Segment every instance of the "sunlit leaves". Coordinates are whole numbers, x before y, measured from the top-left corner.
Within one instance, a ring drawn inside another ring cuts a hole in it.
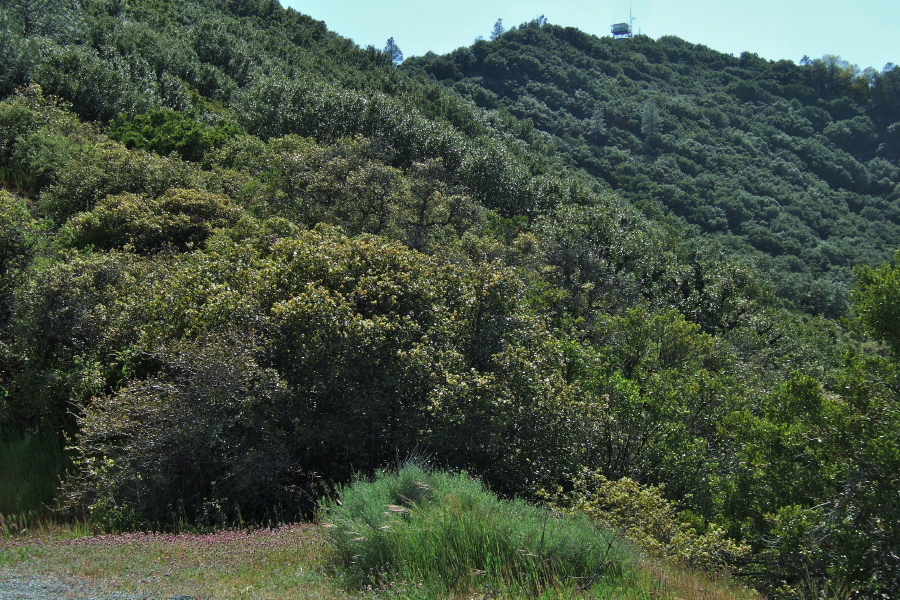
[[[58,98],[45,97],[40,87],[33,85],[21,89],[12,97],[0,103],[0,179],[23,190],[33,193],[54,181],[57,170],[63,167],[71,156],[81,148],[82,144],[93,136],[90,127],[79,122],[75,116],[68,112]]]
[[[96,204],[92,210],[80,213],[67,222],[61,234],[66,243],[78,247],[90,246],[107,249],[127,247],[136,252],[150,252],[167,248],[183,250],[201,245],[214,229],[233,225],[244,212],[226,198],[194,190],[171,189],[158,198],[148,198],[143,195],[128,194],[115,196],[108,196]]]
[[[39,233],[39,226],[30,211],[26,202],[22,198],[18,198],[5,191],[0,191],[0,277],[6,278],[10,275],[10,271],[17,267],[21,268],[36,244]],[[4,289],[7,285],[0,285],[0,289]]]
[[[63,221],[78,212],[89,210],[100,200],[108,195],[126,193],[144,194],[155,197],[174,187],[184,188],[203,187],[198,168],[175,157],[164,157],[144,151],[128,151],[125,147],[113,142],[106,141],[95,144],[72,156],[56,173],[54,185],[44,193],[42,199],[42,209],[59,222]]]

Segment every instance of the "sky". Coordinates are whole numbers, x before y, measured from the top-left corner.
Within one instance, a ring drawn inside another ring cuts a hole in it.
[[[826,54],[838,55],[861,68],[872,67],[880,72],[888,61],[900,65],[900,0],[488,0],[461,0],[433,2],[428,0],[281,0],[282,4],[325,22],[329,29],[363,46],[383,47],[391,36],[407,58],[422,55],[429,51],[441,54],[472,44],[478,35],[488,39],[496,21],[501,18],[506,29],[544,15],[552,24],[575,27],[598,36],[610,35],[610,24],[629,21],[629,8],[634,19],[634,30],[654,38],[670,34],[735,56],[747,50],[769,60],[787,59],[798,63],[803,56],[819,58]]]

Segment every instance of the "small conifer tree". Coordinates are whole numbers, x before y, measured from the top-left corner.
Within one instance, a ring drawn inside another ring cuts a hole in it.
[[[403,60],[403,54],[393,37],[390,37],[387,41],[384,52],[394,65],[400,64]]]
[[[498,19],[495,23],[490,37],[492,41],[495,40],[501,36],[505,31],[502,21],[502,19]]]

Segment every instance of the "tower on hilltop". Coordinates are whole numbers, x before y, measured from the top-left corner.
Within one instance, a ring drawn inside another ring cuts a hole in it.
[[[621,38],[629,38],[633,37],[633,21],[636,19],[632,16],[631,9],[629,9],[629,21],[627,22],[613,24],[611,27],[611,32],[614,38],[618,39]]]

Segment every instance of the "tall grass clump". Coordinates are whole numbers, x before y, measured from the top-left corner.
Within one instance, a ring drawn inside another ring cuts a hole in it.
[[[358,481],[340,491],[339,499],[323,506],[329,541],[330,562],[352,587],[384,587],[398,584],[419,586],[436,593],[487,590],[538,594],[551,588],[592,589],[617,586],[636,566],[636,555],[610,532],[597,528],[586,518],[560,516],[518,500],[506,501],[485,490],[481,483],[464,473],[454,474],[429,470],[410,463],[395,472],[382,472],[372,481]]]

